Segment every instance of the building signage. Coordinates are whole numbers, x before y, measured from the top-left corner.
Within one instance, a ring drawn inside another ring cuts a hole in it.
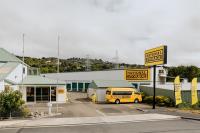
[[[127,69],[129,70],[125,70],[124,74],[125,76],[125,80],[132,81],[146,81],[150,80],[150,76],[151,78],[150,73],[150,69]]]
[[[175,104],[177,105],[181,103],[182,103],[181,93],[181,89],[180,78],[181,77],[177,76],[174,81],[174,86],[175,100]]]
[[[58,94],[64,94],[64,89],[59,89],[58,92]]]
[[[151,49],[145,51],[145,66],[151,66],[158,65],[167,64],[167,46],[161,46],[159,47],[158,47]]]
[[[192,83],[191,88],[192,86],[191,91],[191,98],[192,102],[191,100],[192,105],[195,105],[198,101],[197,87],[197,78],[194,78],[192,81]]]

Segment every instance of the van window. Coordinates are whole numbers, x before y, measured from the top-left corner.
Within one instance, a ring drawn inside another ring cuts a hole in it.
[[[111,94],[111,91],[106,91],[106,94],[109,95]]]
[[[111,95],[132,95],[132,91],[113,91],[113,94]]]

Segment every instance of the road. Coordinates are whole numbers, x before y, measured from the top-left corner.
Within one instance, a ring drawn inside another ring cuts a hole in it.
[[[104,124],[84,125],[65,126],[47,127],[23,128],[5,129],[0,129],[0,133],[199,133],[200,131],[200,126],[199,128],[200,122],[198,121],[185,120],[179,119],[181,120],[170,120],[164,121],[144,122],[134,122],[124,123]]]

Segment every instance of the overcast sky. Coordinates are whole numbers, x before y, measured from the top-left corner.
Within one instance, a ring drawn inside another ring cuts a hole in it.
[[[22,55],[22,33],[25,33],[25,55],[28,56],[42,57],[57,56],[57,37],[59,34],[61,38],[60,42],[61,52],[61,58],[80,57],[85,57],[88,53],[91,58],[101,58],[105,60],[112,61],[116,50],[118,50],[120,62],[142,64],[144,63],[144,50],[164,44],[168,46],[168,65],[195,65],[200,66],[200,0],[0,0],[0,47],[2,47],[17,55]]]

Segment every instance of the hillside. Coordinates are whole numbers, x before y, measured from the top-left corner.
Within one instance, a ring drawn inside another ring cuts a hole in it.
[[[53,73],[57,72],[57,58],[53,57],[34,58],[32,58],[34,57],[25,57],[25,63],[26,63],[32,67],[34,67],[39,68],[41,73]],[[85,71],[87,70],[86,64],[87,60],[86,58],[70,58],[66,59],[60,59],[60,72]],[[104,70],[113,69],[117,66],[114,63],[106,61],[104,61],[101,59],[91,59],[89,60],[90,64],[89,67],[91,71]],[[140,68],[144,67],[143,65],[129,64],[121,63],[120,65],[119,63],[119,68]],[[23,58],[21,57],[17,56],[21,59]]]
[[[53,73],[57,72],[57,58],[53,57],[33,58],[35,57],[25,57],[25,63],[26,63],[32,67],[39,68],[41,74],[42,73]],[[168,76],[169,76],[167,80],[173,82],[174,78],[175,77],[179,75],[182,78],[187,78],[189,82],[190,81],[195,77],[200,77],[200,70],[198,67],[190,65],[191,66],[187,66],[167,67],[168,71]],[[60,59],[60,72],[67,72],[86,71],[87,69],[86,64],[87,59],[85,58],[69,58],[67,59]],[[106,70],[111,69],[115,69],[116,65],[114,63],[106,61],[104,61],[101,59],[90,59],[90,71]],[[119,68],[123,69],[124,68],[144,68],[144,66],[143,65],[131,64],[120,63],[119,66]],[[18,58],[22,59],[23,58],[18,56]]]

